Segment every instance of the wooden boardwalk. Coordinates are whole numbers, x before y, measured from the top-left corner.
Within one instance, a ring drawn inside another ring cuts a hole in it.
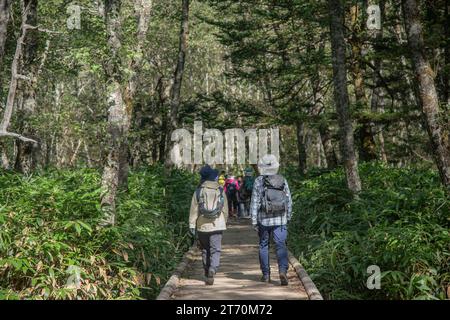
[[[260,281],[261,274],[259,266],[258,253],[258,238],[248,221],[242,222],[230,221],[227,229],[224,233],[222,248],[221,264],[213,286],[205,286],[200,250],[193,250],[189,258],[179,271],[180,275],[169,281],[171,284],[169,290],[165,289],[158,299],[191,300],[214,300],[218,299],[227,300],[308,300],[308,295],[303,284],[291,263],[288,274],[289,286],[280,286],[278,275],[278,269],[275,252],[271,251],[271,271],[272,279],[271,283],[264,283]]]

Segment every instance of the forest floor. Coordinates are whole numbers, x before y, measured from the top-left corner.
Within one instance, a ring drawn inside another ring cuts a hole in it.
[[[172,299],[179,300],[213,300],[217,299],[230,300],[238,300],[242,299],[253,300],[265,299],[284,300],[307,300],[308,296],[294,269],[290,266],[288,274],[289,286],[280,286],[276,256],[272,249],[270,254],[271,274],[271,283],[264,283],[260,281],[261,274],[258,255],[258,239],[257,234],[252,228],[249,221],[239,221],[233,220],[228,223],[228,228],[224,233],[222,244],[221,264],[213,286],[205,286],[200,250],[196,251],[194,261],[189,265],[180,279],[178,290],[173,294]]]

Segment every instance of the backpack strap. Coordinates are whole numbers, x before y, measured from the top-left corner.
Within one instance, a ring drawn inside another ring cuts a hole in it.
[[[268,177],[269,176],[265,175],[263,177],[263,182],[262,184],[264,191],[267,189],[267,181]]]
[[[267,177],[268,177],[267,175],[263,175],[262,188],[262,207],[264,210],[265,212],[267,209]]]
[[[202,187],[201,186],[197,188],[195,192],[196,194],[197,203],[199,203],[200,197],[200,195]]]

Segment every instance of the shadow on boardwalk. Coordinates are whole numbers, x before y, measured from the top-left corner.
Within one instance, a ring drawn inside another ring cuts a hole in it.
[[[204,299],[209,300],[215,299],[232,300],[246,299],[251,300],[265,299],[296,300],[307,300],[308,296],[304,289],[302,284],[291,265],[288,273],[289,285],[284,287],[280,286],[278,275],[278,268],[275,253],[271,249],[271,268],[272,282],[268,284],[259,281],[261,275],[258,257],[258,238],[248,221],[238,222],[231,221],[223,236],[221,266],[215,278],[214,286],[205,286],[200,251],[196,252],[194,260],[185,271],[180,280],[178,288],[173,295],[172,299],[200,300]]]

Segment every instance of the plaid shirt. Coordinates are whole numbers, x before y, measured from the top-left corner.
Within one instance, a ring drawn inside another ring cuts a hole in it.
[[[266,216],[266,214],[261,208],[262,201],[264,196],[264,188],[263,184],[264,178],[263,176],[258,176],[255,180],[252,193],[250,208],[250,212],[252,219],[252,224],[255,225],[260,224],[264,226],[278,226],[287,225],[291,218],[292,214],[292,200],[291,195],[287,181],[285,180],[284,186],[284,190],[287,195],[288,199],[287,208],[287,212],[281,216],[274,217]]]

